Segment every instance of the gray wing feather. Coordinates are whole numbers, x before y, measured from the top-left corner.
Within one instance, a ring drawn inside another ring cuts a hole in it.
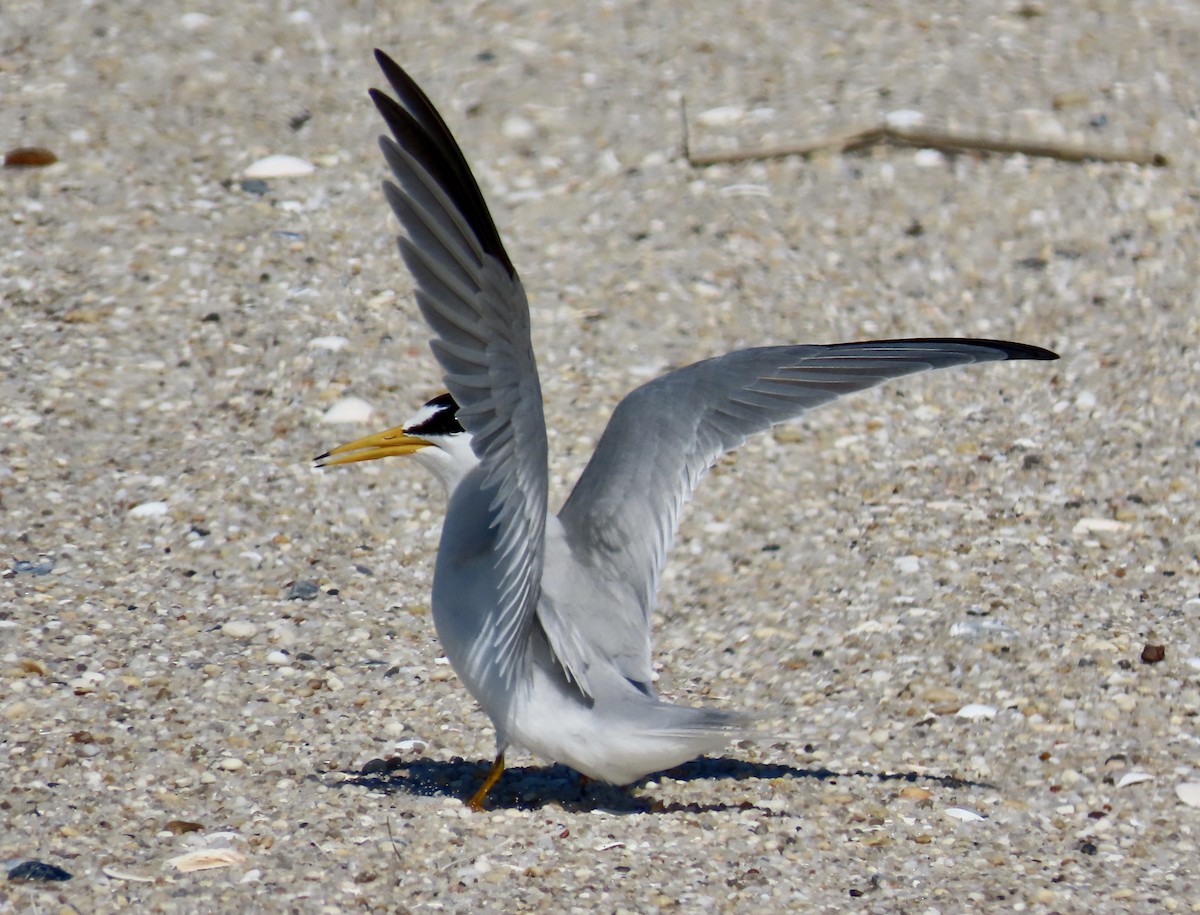
[[[499,534],[493,588],[497,601],[474,651],[495,660],[503,676],[511,682],[523,662],[528,629],[534,618],[542,572],[547,499],[547,446],[539,380],[530,338],[530,316],[525,292],[507,254],[465,158],[439,114],[413,80],[387,56],[377,50],[376,57],[396,95],[395,100],[373,89],[371,96],[395,138],[381,137],[381,148],[395,180],[384,184],[385,196],[406,233],[399,240],[401,253],[414,278],[419,309],[435,334],[430,346],[443,369],[445,384],[459,405],[458,420],[472,435],[472,445],[486,476],[482,489],[494,494],[490,507]]]
[[[545,625],[565,632],[557,640],[564,644],[583,643],[615,660],[631,680],[649,679],[650,615],[661,570],[676,531],[679,513],[702,476],[719,456],[743,443],[747,437],[836,398],[910,373],[959,365],[1009,359],[1054,359],[1058,356],[1040,348],[998,341],[962,339],[916,339],[858,343],[766,347],[739,351],[678,369],[637,388],[618,404],[591,459],[559,514],[573,555],[609,587],[623,590],[628,600],[613,602],[611,615],[557,619]]]

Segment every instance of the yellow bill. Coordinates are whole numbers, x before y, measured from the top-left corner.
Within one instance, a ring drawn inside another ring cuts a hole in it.
[[[407,434],[401,426],[369,435],[336,447],[314,459],[320,467],[374,460],[387,457],[408,455],[429,446],[430,442],[422,438]]]

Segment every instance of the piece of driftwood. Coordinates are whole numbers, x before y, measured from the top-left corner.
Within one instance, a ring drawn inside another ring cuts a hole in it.
[[[1103,149],[1046,142],[1002,139],[984,136],[974,136],[918,127],[901,128],[883,125],[825,136],[794,144],[773,147],[717,153],[696,153],[691,150],[686,113],[682,108],[684,155],[691,166],[697,167],[798,156],[807,158],[820,153],[842,153],[859,151],[879,145],[934,149],[947,154],[977,154],[1020,155],[1054,159],[1067,162],[1090,162],[1125,163],[1158,167],[1165,167],[1169,163],[1165,154],[1149,151]]]

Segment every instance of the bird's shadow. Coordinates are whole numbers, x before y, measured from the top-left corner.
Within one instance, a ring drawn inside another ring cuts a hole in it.
[[[716,780],[733,781],[787,779],[813,779],[824,782],[845,778],[872,779],[883,782],[925,783],[952,789],[993,788],[991,784],[954,777],[912,772],[890,773],[859,770],[840,772],[825,768],[802,768],[784,764],[756,763],[729,757],[701,757],[665,772],[652,774],[629,786],[621,787],[584,779],[575,771],[562,765],[507,768],[488,796],[487,808],[535,810],[552,804],[571,811],[602,810],[615,813],[661,813],[742,810],[756,807],[750,800],[743,799],[714,803],[665,803],[638,790],[650,782],[663,777],[678,781]],[[420,796],[469,798],[482,783],[489,769],[490,761],[438,760],[421,757],[413,759],[372,760],[359,772],[344,772],[343,784],[352,784],[387,793],[403,793]]]

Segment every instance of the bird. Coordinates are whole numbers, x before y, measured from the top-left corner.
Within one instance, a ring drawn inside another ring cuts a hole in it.
[[[438,637],[452,668],[495,726],[496,758],[467,805],[480,811],[504,769],[506,751],[518,747],[602,782],[623,786],[722,748],[749,727],[753,717],[736,711],[672,704],[656,694],[651,661],[652,620],[658,584],[684,505],[711,464],[751,436],[841,396],[914,372],[993,361],[1058,359],[1044,347],[990,339],[928,338],[753,347],[696,362],[646,382],[620,400],[582,473],[557,514],[548,508],[548,446],[539,376],[531,340],[528,298],[466,159],[442,117],[413,78],[383,51],[374,53],[393,94],[371,88],[369,94],[390,133],[378,141],[390,174],[382,190],[402,229],[398,242],[446,389],[401,425],[336,447],[314,459],[321,468],[408,454],[442,483],[448,496],[432,582],[431,612]]]

